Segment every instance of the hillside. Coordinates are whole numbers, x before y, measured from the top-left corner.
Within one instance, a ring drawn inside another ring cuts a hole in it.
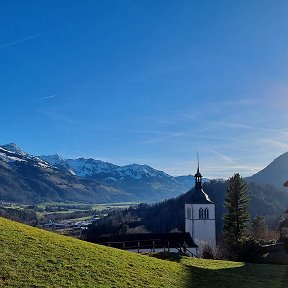
[[[108,216],[94,223],[87,232],[87,239],[93,242],[94,237],[100,236],[103,231],[106,233],[115,233],[115,229],[120,231],[127,223],[130,229],[139,226],[143,226],[149,231],[155,233],[167,233],[176,228],[181,231],[185,230],[184,223],[185,225],[184,205],[189,202],[194,192],[194,188],[187,192],[175,198],[151,205],[145,204],[141,204],[136,207],[132,207],[126,210],[110,212]],[[248,184],[248,193],[250,200],[249,211],[252,218],[259,214],[264,216],[267,224],[274,227],[277,223],[278,217],[282,215],[288,206],[288,192],[280,190],[268,185],[263,185],[253,182]],[[204,189],[215,204],[216,208],[216,225],[217,235],[221,232],[223,221],[224,206],[223,208],[227,182],[223,181],[212,180],[203,184]],[[116,227],[111,228],[112,224]]]
[[[286,152],[275,159],[267,166],[262,170],[250,177],[246,177],[248,181],[253,181],[264,184],[269,184],[279,188],[283,188],[284,183],[288,180],[288,152]]]
[[[179,259],[178,263],[135,254],[102,246],[92,244],[75,239],[66,237],[0,218],[0,287],[146,287],[230,287],[271,288],[286,287],[288,279],[287,271],[288,266],[261,265],[222,261],[217,261],[187,258]]]

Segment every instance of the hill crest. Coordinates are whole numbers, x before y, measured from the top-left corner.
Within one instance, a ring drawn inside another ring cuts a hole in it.
[[[286,152],[275,159],[263,169],[250,177],[245,178],[249,181],[253,181],[264,184],[269,184],[279,188],[283,188],[284,184],[288,179],[288,152]]]

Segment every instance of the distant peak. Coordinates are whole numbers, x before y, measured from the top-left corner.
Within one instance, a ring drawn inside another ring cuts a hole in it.
[[[15,143],[8,143],[10,144],[1,145],[1,147],[8,151],[23,155],[24,155],[28,154],[26,153],[19,148]]]
[[[55,155],[45,155],[37,156],[41,159],[52,165],[63,163],[65,162],[65,160],[57,154],[53,154]]]
[[[10,143],[2,145],[3,148],[4,146],[8,148],[9,147],[13,148],[20,149],[15,143]]]
[[[46,156],[49,157],[57,159],[63,160],[63,158],[57,154],[54,154],[50,156]]]

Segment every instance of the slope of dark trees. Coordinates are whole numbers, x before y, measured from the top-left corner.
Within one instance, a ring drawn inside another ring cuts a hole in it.
[[[38,223],[36,212],[30,209],[17,209],[0,207],[0,217],[6,218],[15,221],[27,224],[33,226],[37,225]]]
[[[155,233],[166,233],[176,229],[184,232],[184,204],[189,201],[194,192],[194,188],[188,192],[176,198],[171,199],[155,204],[141,204],[134,208],[130,208],[123,211],[114,211],[100,221],[93,224],[87,232],[87,237],[91,239],[104,234],[121,233],[127,231],[127,229],[137,227],[143,227],[149,231]],[[267,223],[272,226],[276,224],[278,218],[288,208],[288,192],[280,190],[268,185],[263,185],[252,182],[248,184],[248,193],[250,201],[249,207],[249,211],[251,218],[259,214],[264,216]],[[226,192],[227,182],[214,180],[203,184],[205,192],[209,193],[210,199],[216,204],[216,226],[217,234],[220,234],[223,224],[223,217],[224,209],[223,205]]]
[[[264,184],[267,183],[274,186],[278,188],[283,188],[284,183],[288,180],[288,175],[287,171],[288,163],[288,152],[286,152],[275,159],[267,166],[262,170],[252,176],[247,178],[248,181],[253,181]]]

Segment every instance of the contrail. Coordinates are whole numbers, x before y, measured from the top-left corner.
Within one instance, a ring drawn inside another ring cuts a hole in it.
[[[37,99],[39,100],[44,100],[54,98],[56,97],[56,94],[54,94],[52,95],[40,98]]]
[[[41,36],[45,35],[50,32],[43,32],[39,33],[33,34],[24,38],[11,42],[0,45],[0,49],[3,48],[13,46],[29,40],[40,37]]]

